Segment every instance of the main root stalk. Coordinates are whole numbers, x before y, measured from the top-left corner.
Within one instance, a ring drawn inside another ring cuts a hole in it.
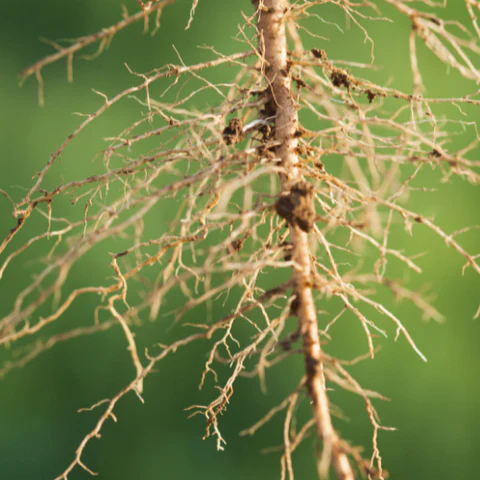
[[[332,424],[323,371],[322,354],[319,337],[315,302],[312,293],[312,270],[307,228],[290,219],[289,226],[293,249],[294,273],[295,312],[298,318],[303,345],[308,391],[311,398],[318,434],[323,442],[323,451],[319,464],[319,472],[322,477],[327,477],[332,464],[337,479],[354,480],[354,475],[348,459],[341,446],[341,442]],[[282,195],[289,195],[293,186],[301,184],[304,180],[297,167],[298,159],[296,152],[297,142],[295,134],[299,128],[297,107],[292,90],[287,57],[287,42],[285,30],[285,21],[289,6],[288,0],[261,0],[256,2],[257,8],[257,26],[260,52],[263,56],[262,68],[269,84],[266,112],[275,115],[275,140],[279,144],[274,155],[279,159],[284,172],[281,176]]]

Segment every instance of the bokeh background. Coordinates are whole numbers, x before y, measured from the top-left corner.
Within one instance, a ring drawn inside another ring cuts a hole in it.
[[[68,84],[65,60],[44,69],[46,107],[38,107],[36,81],[30,77],[22,88],[18,86],[18,72],[53,50],[38,38],[43,37],[53,40],[90,34],[117,21],[122,14],[119,0],[28,1],[3,3],[0,19],[0,136],[1,140],[0,187],[18,201],[31,184],[33,175],[81,120],[71,112],[92,112],[103,102],[91,88],[113,95],[138,81],[124,67],[125,62],[136,72],[146,72],[168,63],[179,63],[173,44],[187,64],[211,58],[210,52],[195,47],[209,44],[225,54],[246,48],[234,38],[242,21],[240,10],[251,14],[251,3],[200,0],[192,27],[185,31],[191,0],[179,0],[163,12],[161,29],[154,37],[142,34],[142,25],[135,25],[115,36],[109,50],[93,61],[74,59],[74,83]],[[462,275],[463,258],[424,228],[417,225],[411,238],[400,227],[397,245],[409,253],[426,253],[418,261],[425,274],[411,279],[411,286],[427,285],[435,295],[434,305],[446,317],[446,323],[422,322],[420,312],[404,302],[393,307],[429,360],[424,364],[401,338],[395,344],[393,327],[376,360],[359,364],[351,370],[364,387],[380,391],[393,401],[377,404],[383,424],[399,427],[397,432],[381,432],[379,440],[384,463],[393,479],[447,480],[477,477],[480,440],[480,352],[480,320],[472,320],[479,303],[479,279],[470,268]],[[279,479],[279,453],[261,454],[262,449],[281,444],[282,415],[252,437],[239,437],[239,431],[249,426],[289,393],[301,374],[301,362],[292,362],[273,369],[268,378],[268,395],[261,393],[257,380],[240,379],[221,425],[227,444],[224,452],[216,452],[214,439],[203,440],[204,420],[199,416],[189,419],[185,407],[207,401],[216,394],[211,381],[201,393],[197,388],[207,348],[195,345],[166,359],[146,382],[143,405],[131,394],[121,401],[116,411],[118,423],[106,422],[101,440],[94,440],[86,450],[85,462],[104,479]],[[95,423],[99,412],[75,413],[79,409],[114,394],[131,378],[132,368],[120,329],[56,346],[23,369],[12,371],[1,381],[0,410],[0,478],[7,480],[50,480],[60,473],[72,459],[79,442]],[[420,214],[431,216],[447,232],[480,223],[478,190],[460,178],[442,185],[440,172],[428,172],[418,180],[431,191],[411,194],[409,202]],[[138,104],[126,101],[92,125],[68,148],[47,183],[88,176],[100,167],[92,159],[105,144],[103,138],[116,134],[138,116]],[[376,44],[375,63],[383,69],[369,73],[370,78],[409,91],[411,87],[408,46],[409,25],[383,4],[381,9],[396,22],[364,22]],[[308,47],[325,48],[330,58],[369,63],[371,50],[358,28],[348,27],[339,8],[324,7],[325,18],[342,26],[343,33],[331,25],[313,19],[305,26],[330,41],[305,36]],[[421,69],[429,96],[463,96],[477,87],[449,70],[420,46]],[[362,399],[332,391],[332,400],[340,406],[349,420],[336,420],[336,426],[344,437],[369,449],[371,432]],[[13,296],[39,266],[34,249],[16,261],[0,283],[0,317],[11,309]],[[101,280],[110,275],[108,253],[119,246],[106,245],[105,250],[82,261],[72,282],[88,281],[95,274]],[[361,333],[351,317],[333,331],[333,351],[351,358],[358,347]],[[313,454],[316,444],[311,438],[293,455],[297,479],[316,478]],[[63,327],[89,324],[95,299],[81,301],[62,319]],[[154,342],[169,340],[170,331],[161,323],[146,324],[139,335]],[[2,238],[14,224],[9,202],[0,196],[0,233]],[[462,2],[450,2],[445,17],[467,20]],[[460,237],[468,251],[479,251],[478,232]],[[19,234],[15,246],[45,224],[41,218]],[[79,468],[69,478],[73,480],[91,478]],[[477,108],[466,109],[472,122],[480,118]],[[158,213],[165,225],[172,214],[164,211]],[[220,80],[230,79],[228,69],[218,73]],[[393,273],[405,277],[401,267],[392,265]],[[134,0],[125,3],[131,12],[138,8]]]

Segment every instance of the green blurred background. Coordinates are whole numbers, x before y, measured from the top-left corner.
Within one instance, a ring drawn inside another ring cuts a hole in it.
[[[103,101],[91,91],[92,87],[111,96],[138,81],[125,70],[124,62],[134,71],[145,72],[170,62],[178,63],[173,44],[187,64],[210,58],[210,53],[194,46],[211,45],[225,54],[246,48],[234,39],[242,19],[239,12],[252,13],[251,1],[232,2],[200,0],[192,27],[185,32],[191,1],[180,0],[163,11],[161,30],[153,37],[142,34],[142,25],[132,26],[115,37],[109,50],[92,62],[74,59],[74,83],[67,83],[65,60],[47,67],[44,71],[46,107],[38,107],[36,81],[30,77],[21,89],[18,85],[18,72],[52,50],[39,40],[39,36],[53,40],[92,33],[119,20],[122,6],[118,0],[31,1],[3,3],[1,18],[0,125],[2,147],[0,186],[18,201],[34,175],[81,120],[71,112],[93,112]],[[425,273],[419,278],[411,278],[413,286],[427,285],[437,295],[433,305],[448,319],[444,325],[422,321],[420,312],[405,302],[393,307],[429,361],[423,364],[402,338],[395,344],[393,327],[381,320],[390,333],[375,361],[362,363],[350,370],[364,387],[376,390],[393,399],[389,403],[377,403],[383,424],[399,427],[397,432],[381,432],[379,440],[384,463],[393,479],[450,479],[477,478],[480,440],[479,321],[472,320],[479,303],[479,280],[471,268],[462,276],[463,258],[422,226],[415,226],[413,238],[402,232],[396,245],[410,254],[428,252],[417,261]],[[106,422],[101,440],[94,440],[87,449],[84,461],[104,479],[279,479],[279,453],[261,454],[261,449],[281,444],[282,414],[251,438],[237,435],[287,395],[301,374],[301,362],[292,362],[273,369],[268,376],[268,395],[262,394],[257,381],[240,379],[221,425],[227,444],[224,452],[216,452],[214,439],[202,441],[204,422],[200,415],[189,420],[185,407],[206,402],[216,393],[211,380],[201,393],[197,387],[208,347],[200,344],[168,357],[145,383],[145,406],[130,394],[117,407],[118,423]],[[49,480],[59,474],[71,460],[80,441],[95,423],[100,411],[77,414],[76,410],[113,395],[132,378],[132,368],[120,329],[56,346],[23,369],[13,371],[3,379],[0,400],[0,478],[7,480]],[[447,232],[480,223],[478,189],[459,178],[442,185],[439,172],[431,172],[418,180],[423,186],[437,190],[412,194],[409,205],[423,215],[431,216]],[[127,101],[89,127],[66,151],[47,183],[91,175],[98,167],[91,160],[104,145],[103,138],[114,135],[138,117],[138,105]],[[393,23],[365,22],[376,44],[375,63],[384,69],[367,74],[371,79],[409,91],[411,87],[408,47],[409,24],[404,19]],[[325,18],[345,26],[343,34],[332,26],[313,19],[306,26],[329,41],[306,37],[307,46],[325,48],[330,58],[369,63],[369,47],[358,28],[347,29],[341,10],[324,6]],[[420,47],[421,68],[429,96],[463,96],[477,87],[446,68]],[[334,391],[331,400],[340,406],[351,421],[336,420],[336,425],[344,437],[370,450],[371,432],[361,399]],[[16,262],[0,282],[0,317],[11,310],[13,298],[37,266],[34,248]],[[331,348],[351,359],[362,333],[351,316],[332,333],[335,343]],[[293,455],[296,479],[316,478],[313,456],[315,443],[311,438]],[[102,279],[111,274],[104,253],[88,257],[75,271],[75,282],[87,281],[94,273]],[[62,321],[65,327],[89,323],[95,298],[76,304]],[[0,196],[0,232],[2,239],[14,224],[9,201]],[[160,335],[158,324],[147,324],[140,335],[167,342],[169,333]],[[459,237],[468,251],[479,251],[478,232]],[[452,2],[444,16],[466,20],[461,2]],[[34,220],[15,242],[17,246],[45,223]],[[79,468],[69,478],[73,480],[91,478]],[[476,108],[467,109],[471,121],[480,118]],[[137,11],[136,1],[128,0],[129,11]],[[334,312],[339,302],[321,306]],[[106,245],[106,251],[120,251],[119,246]],[[402,278],[402,268],[393,266],[393,272]],[[228,69],[220,78],[230,81]],[[383,13],[395,15],[386,6]]]

